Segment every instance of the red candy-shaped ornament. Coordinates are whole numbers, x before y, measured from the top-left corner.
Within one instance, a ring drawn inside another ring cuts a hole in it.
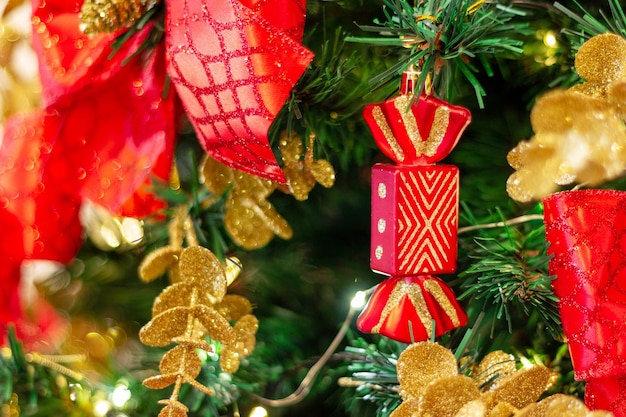
[[[376,164],[372,170],[371,267],[372,271],[391,276],[378,286],[357,321],[357,327],[364,332],[380,334],[407,343],[425,340],[466,324],[467,318],[450,288],[433,274],[451,273],[456,270],[457,248],[459,172],[457,166],[433,164],[446,157],[456,144],[471,118],[469,111],[431,96],[423,95],[417,98],[412,94],[411,71],[404,74],[402,95],[385,102],[366,106],[363,114],[381,151],[398,164]]]

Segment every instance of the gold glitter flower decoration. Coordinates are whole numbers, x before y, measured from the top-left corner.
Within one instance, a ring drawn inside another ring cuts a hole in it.
[[[37,59],[30,42],[30,35],[32,28],[30,13],[24,13],[24,10],[30,11],[31,3],[21,0],[14,0],[6,2],[0,1],[0,80],[0,127],[10,115],[26,112],[35,109],[40,103],[41,87],[37,69]]]
[[[140,19],[143,15],[157,4],[157,0],[86,0],[81,7],[80,20],[81,18],[81,30],[87,34],[115,32],[120,29],[127,28],[131,26]]]
[[[576,183],[593,186],[622,175],[626,166],[626,40],[615,34],[604,34],[592,38],[581,46],[576,56],[575,68],[586,81],[567,90],[552,90],[537,100],[531,112],[531,124],[535,135],[529,140],[520,142],[507,156],[508,163],[516,170],[507,180],[507,191],[512,198],[521,202],[528,202],[539,199],[557,190],[560,186]]]
[[[156,265],[171,267],[175,264],[179,280],[164,289],[154,302],[151,319],[139,332],[140,339],[145,345],[161,347],[174,343],[178,344],[164,355],[159,366],[161,374],[144,379],[144,385],[153,389],[161,389],[175,384],[174,392],[170,398],[159,402],[165,405],[159,416],[187,416],[187,407],[178,401],[178,394],[183,383],[189,384],[208,395],[214,395],[213,390],[195,381],[203,367],[195,349],[210,350],[211,346],[204,339],[208,337],[221,344],[220,363],[222,370],[231,373],[237,371],[241,359],[251,354],[255,344],[255,336],[258,326],[258,320],[251,313],[252,307],[249,301],[243,296],[226,294],[229,282],[226,270],[212,252],[198,245],[180,249],[179,255],[172,257],[173,261],[165,263],[166,251],[159,251],[160,255],[152,258],[152,270],[160,270]],[[236,322],[233,327],[230,322]]]
[[[598,411],[591,413],[579,399],[562,395],[549,397],[538,403],[536,402],[550,385],[551,373],[549,369],[543,366],[535,366],[518,370],[513,356],[500,351],[490,353],[474,368],[471,376],[459,374],[457,362],[451,351],[434,342],[421,342],[410,345],[399,357],[397,363],[397,373],[400,386],[399,392],[404,401],[391,413],[391,417],[554,417],[606,417],[612,414]]]
[[[286,186],[280,188],[281,190],[294,196],[297,200],[302,201],[307,199],[310,192],[314,187],[317,182],[327,188],[333,187],[335,179],[335,172],[331,164],[325,160],[313,160],[313,148],[315,137],[314,133],[310,135],[308,145],[303,158],[303,145],[302,140],[297,134],[289,134],[285,131],[281,135],[279,146],[280,148],[284,165],[283,169],[286,180]]]
[[[201,164],[200,171],[205,187],[216,196],[221,196],[228,192],[225,207],[224,224],[228,233],[236,244],[247,250],[262,248],[276,235],[284,239],[291,239],[293,232],[286,220],[280,215],[267,199],[277,187],[276,183],[230,168],[207,156]]]

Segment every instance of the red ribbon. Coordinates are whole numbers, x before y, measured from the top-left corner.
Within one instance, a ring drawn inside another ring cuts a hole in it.
[[[549,253],[554,256],[550,262],[550,273],[557,276],[552,285],[559,300],[559,306],[564,333],[567,337],[576,379],[587,381],[586,400],[591,408],[607,408],[619,417],[626,416],[626,358],[626,192],[607,190],[582,190],[554,194],[544,199],[544,213],[546,228],[546,240],[550,242]]]
[[[162,95],[168,73],[203,146],[215,158],[232,167],[267,178],[285,182],[268,142],[266,131],[313,55],[299,44],[303,33],[305,4],[300,0],[261,1],[257,3],[230,1],[173,1],[167,4],[166,40],[147,55],[130,58],[149,35],[153,25],[148,24],[129,40],[111,57],[111,46],[120,33],[86,36],[79,30],[81,1],[55,0],[37,1],[33,3],[33,43],[39,58],[43,109],[29,116],[17,116],[7,122],[0,157],[0,207],[21,229],[21,239],[4,235],[0,242],[17,266],[25,259],[45,259],[67,262],[74,256],[82,242],[78,211],[83,198],[87,198],[115,212],[144,217],[155,210],[154,199],[139,191],[151,175],[166,179],[171,165],[175,135],[175,94]],[[14,283],[19,281],[17,267],[1,271],[0,280]],[[0,318],[16,294],[2,292]]]
[[[300,44],[304,22],[305,2],[301,0],[267,0],[256,3],[233,0],[212,0],[207,8],[202,0],[172,1],[167,10],[167,37],[168,71],[203,147],[214,158],[231,167],[257,176],[284,183],[284,176],[274,157],[268,142],[267,133],[271,123],[289,95],[292,88],[312,58],[312,54]]]

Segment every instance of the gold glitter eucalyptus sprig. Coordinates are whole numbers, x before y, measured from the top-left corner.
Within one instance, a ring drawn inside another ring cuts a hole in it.
[[[224,224],[227,232],[236,244],[247,250],[257,249],[266,245],[276,235],[284,239],[291,239],[293,232],[291,227],[267,199],[277,187],[276,183],[230,168],[207,156],[200,165],[200,170],[204,185],[214,196],[219,197],[226,194]],[[207,199],[206,204],[211,204],[214,202]]]
[[[174,384],[173,391],[169,398],[158,402],[165,405],[158,416],[187,416],[188,408],[177,399],[183,384],[189,384],[208,395],[214,395],[214,390],[196,381],[203,364],[195,350],[213,351],[213,346],[207,342],[207,338],[220,343],[220,365],[223,371],[230,373],[237,371],[241,359],[251,354],[255,346],[258,321],[252,313],[251,303],[243,296],[226,294],[228,285],[235,277],[239,268],[224,267],[211,251],[198,245],[186,211],[182,208],[170,224],[170,245],[155,251],[146,257],[140,266],[140,276],[147,282],[168,271],[173,283],[164,289],[154,302],[151,320],[139,331],[140,341],[149,346],[163,347],[173,343],[178,344],[164,354],[159,366],[161,374],[147,378],[142,382],[149,388],[159,390]],[[189,246],[182,248],[185,240]]]
[[[296,134],[288,134],[286,131],[281,134],[279,145],[281,152],[284,165],[284,171],[287,183],[281,190],[294,196],[296,200],[302,201],[307,199],[309,194],[317,182],[324,187],[329,188],[333,186],[335,181],[335,171],[331,164],[326,160],[313,158],[313,147],[315,139],[315,134],[310,134],[307,148],[304,153],[302,139]]]

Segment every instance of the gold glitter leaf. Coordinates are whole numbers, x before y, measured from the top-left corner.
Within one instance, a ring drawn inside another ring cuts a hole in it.
[[[143,385],[151,389],[163,389],[173,384],[178,380],[178,376],[174,374],[168,375],[159,375],[150,377],[143,380]]]
[[[420,415],[414,412],[417,408],[417,401],[405,400],[390,414],[390,417],[417,417]]]
[[[303,201],[307,199],[310,192],[314,187],[316,182],[311,172],[305,170],[304,165],[287,165],[282,169],[287,180],[287,185],[288,191],[296,200]]]
[[[233,373],[237,371],[240,365],[240,357],[238,353],[233,349],[227,346],[222,348],[220,355],[220,365],[222,370],[228,373]]]
[[[485,357],[484,357],[476,368],[472,373],[474,378],[481,388],[485,388],[492,384],[496,378],[506,376],[516,372],[516,362],[514,356],[499,350],[488,353]]]
[[[317,182],[326,188],[329,188],[333,186],[335,181],[335,172],[333,167],[328,161],[324,160],[316,160],[311,163],[310,169],[313,176]]]
[[[176,346],[164,355],[160,363],[159,368],[163,375],[174,373],[172,374],[184,375],[186,379],[195,379],[200,373],[202,365],[200,359],[193,348],[185,346]]]
[[[199,292],[203,294],[212,296],[218,301],[222,299],[226,293],[227,287],[227,282],[223,267],[215,255],[209,250],[200,246],[192,246],[183,250],[180,256],[180,273],[186,281],[196,286]]]
[[[298,135],[293,133],[288,135],[287,131],[282,131],[279,144],[279,148],[281,152],[282,159],[285,165],[294,164],[298,163],[303,155],[303,145],[301,137]]]
[[[535,402],[549,386],[551,373],[547,367],[541,366],[532,366],[534,367],[522,369],[504,378],[499,379],[490,390],[498,401],[504,401],[519,409],[523,408],[529,404]]]
[[[487,405],[479,399],[470,401],[463,405],[455,415],[455,417],[487,417]]]
[[[242,296],[238,295],[233,295],[227,294],[221,302],[213,307],[224,317],[229,321],[239,320],[243,316],[252,312],[252,306],[249,300]]]
[[[200,179],[204,184],[207,189],[217,196],[220,196],[226,192],[230,184],[233,182],[234,178],[233,172],[230,168],[205,154],[205,156],[200,165],[199,172],[200,170]]]
[[[561,394],[556,394],[538,403],[541,405],[546,404],[545,417],[560,417],[564,416],[573,417],[586,417],[589,410],[581,400],[574,397]]]
[[[437,379],[450,376],[458,375],[458,367],[454,356],[451,351],[436,343],[432,342],[421,342],[411,345],[400,354],[397,363],[397,374],[399,382],[408,395],[415,398],[419,398],[431,382]]]
[[[524,202],[542,198],[547,194],[556,191],[558,186],[576,182],[594,185],[622,174],[626,166],[626,126],[620,116],[617,107],[605,100],[569,91],[556,90],[546,94],[538,99],[531,113],[531,122],[536,135],[529,141],[523,141],[509,153],[508,161],[518,171],[511,176],[507,183],[507,191],[511,197]]]
[[[230,168],[212,159],[207,156],[201,167],[206,188],[216,195],[222,195],[230,188],[230,193],[227,197],[225,207],[224,225],[228,233],[237,245],[249,250],[256,249],[264,246],[276,235],[284,239],[290,239],[293,233],[287,222],[276,211],[270,203],[266,200],[277,187],[275,183]]]
[[[181,249],[170,246],[167,246],[157,249],[148,254],[142,261],[139,267],[139,276],[143,282],[150,282],[162,275],[168,270],[172,271],[176,269],[181,251]]]
[[[514,415],[518,410],[510,404],[506,402],[500,402],[495,405],[489,413],[487,417],[510,417]]]
[[[207,308],[203,308],[198,310],[196,317],[205,328],[212,339],[216,340],[224,344],[233,344],[235,341],[235,335],[232,328],[227,320],[216,311],[213,309]],[[196,306],[196,308],[201,307],[205,307],[203,306]]]
[[[188,319],[188,315],[192,312],[192,308],[179,306],[165,311],[155,316],[145,325],[140,329],[139,336],[142,343],[151,346],[165,346],[171,343],[171,340],[175,337],[183,335],[187,329]]]
[[[171,403],[165,406],[160,412],[157,417],[187,417],[188,408],[183,405],[177,401],[175,403]]]
[[[243,204],[244,199],[233,200],[228,204],[224,219],[224,224],[232,239],[237,245],[249,250],[258,249],[267,245],[274,235],[271,229],[267,227],[263,220],[257,216],[253,208]]]
[[[237,245],[250,250],[260,248],[264,246],[272,239],[275,234],[284,239],[292,238],[293,232],[286,220],[279,215],[271,204],[265,200],[256,203],[249,198],[237,196],[233,196],[229,202],[224,219],[224,223],[229,233]]]
[[[607,85],[614,81],[626,78],[626,40],[620,36],[615,34],[607,33],[592,37],[583,44],[576,53],[574,66],[578,74],[587,81],[598,82]]]
[[[178,306],[190,306],[192,301],[191,299],[193,294],[193,286],[186,282],[177,282],[167,287],[156,297],[153,305],[152,314],[154,317],[166,311]]]
[[[258,319],[252,315],[245,315],[236,324],[233,329],[234,331],[236,340],[235,345],[236,351],[242,356],[249,356],[253,351],[256,341],[255,335],[258,329]]]
[[[335,179],[335,172],[331,164],[325,160],[313,160],[313,149],[315,138],[314,134],[309,135],[309,143],[303,159],[303,144],[300,136],[293,134],[288,135],[286,131],[281,134],[280,147],[282,158],[284,165],[283,169],[287,183],[285,188],[280,188],[284,191],[293,195],[297,200],[302,201],[307,199],[310,192],[317,182],[328,188],[333,186]]]
[[[480,396],[480,392],[473,379],[465,375],[457,375],[440,378],[430,383],[425,389],[421,398],[420,409],[425,416],[452,417],[460,410],[462,406],[468,402],[476,399]]]

